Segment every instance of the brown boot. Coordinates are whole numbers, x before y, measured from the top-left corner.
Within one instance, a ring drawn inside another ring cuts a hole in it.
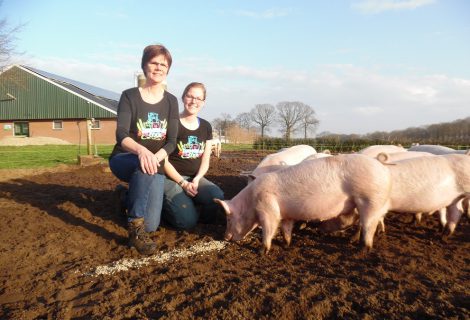
[[[129,246],[136,248],[139,253],[145,255],[149,255],[155,252],[156,248],[156,244],[151,240],[148,234],[144,229],[144,218],[138,218],[131,221],[128,226],[129,238]]]

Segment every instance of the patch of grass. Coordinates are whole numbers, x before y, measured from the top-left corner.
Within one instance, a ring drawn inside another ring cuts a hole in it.
[[[30,146],[0,146],[0,169],[38,168],[47,167],[53,167],[62,164],[77,164],[79,155],[87,155],[87,147],[84,145],[32,145]],[[222,144],[222,152],[227,151],[249,151],[253,150],[252,144]],[[92,151],[104,159],[108,159],[113,149],[114,145],[97,145]]]
[[[0,146],[0,169],[30,168],[51,167],[61,164],[77,164],[79,155],[87,155],[87,146],[71,145],[43,145],[41,146]],[[105,159],[108,159],[114,145],[98,145],[96,149],[97,154]],[[95,148],[93,148],[93,153],[95,153]]]
[[[253,149],[253,144],[237,144],[223,143],[222,146],[222,152],[225,151],[252,151]]]

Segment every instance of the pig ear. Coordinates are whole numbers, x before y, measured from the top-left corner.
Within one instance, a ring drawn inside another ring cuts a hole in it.
[[[249,177],[253,180],[257,179],[255,178],[257,177],[253,175],[251,174],[247,176]]]
[[[228,205],[225,201],[215,198],[214,197],[214,202],[217,203],[222,206],[226,214],[226,215],[230,215],[231,213],[230,209]]]

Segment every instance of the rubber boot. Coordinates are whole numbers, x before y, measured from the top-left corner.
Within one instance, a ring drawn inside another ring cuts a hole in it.
[[[146,255],[150,255],[156,251],[156,245],[150,238],[148,234],[144,229],[144,218],[138,218],[129,222],[128,230],[129,234],[129,246],[135,247],[140,254]]]

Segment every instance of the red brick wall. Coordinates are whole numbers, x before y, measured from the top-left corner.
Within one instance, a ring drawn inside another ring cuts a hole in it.
[[[29,137],[49,137],[61,139],[69,142],[73,144],[87,144],[87,127],[86,120],[81,119],[77,120],[62,120],[62,124],[63,128],[58,130],[53,128],[53,120],[41,120],[27,121],[29,124]],[[114,144],[115,142],[116,119],[100,119],[100,129],[92,129],[91,134],[92,144]],[[14,121],[0,121],[0,139],[4,137],[14,137]],[[9,125],[12,127],[9,131],[4,128]]]

